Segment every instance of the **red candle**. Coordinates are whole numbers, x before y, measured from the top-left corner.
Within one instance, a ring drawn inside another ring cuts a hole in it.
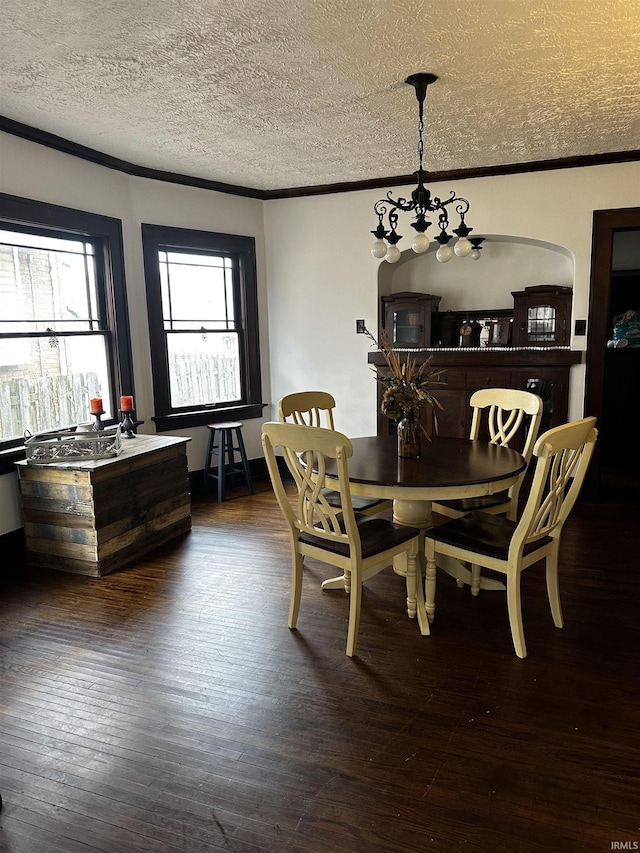
[[[122,411],[133,411],[133,396],[121,396],[120,401],[120,407]]]
[[[103,401],[101,397],[90,398],[90,412],[93,414],[104,414],[103,405]]]

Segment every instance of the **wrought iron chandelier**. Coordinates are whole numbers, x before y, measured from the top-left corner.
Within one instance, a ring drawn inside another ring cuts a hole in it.
[[[372,233],[376,238],[371,251],[374,257],[394,263],[402,256],[397,244],[402,236],[397,233],[398,211],[415,213],[415,219],[411,224],[416,233],[412,243],[413,252],[425,253],[431,244],[426,232],[432,223],[426,217],[428,213],[437,214],[437,222],[440,232],[434,239],[440,244],[436,254],[437,260],[444,263],[450,260],[454,253],[460,258],[471,254],[474,259],[479,259],[482,238],[472,238],[475,245],[467,238],[473,229],[466,225],[465,216],[469,209],[468,199],[457,197],[452,190],[449,198],[443,200],[431,194],[424,184],[427,174],[423,168],[423,132],[424,128],[423,111],[427,87],[438,79],[436,75],[428,73],[416,73],[406,78],[405,82],[414,87],[419,105],[418,142],[419,167],[415,173],[418,182],[409,199],[401,198],[393,199],[389,190],[387,197],[376,202],[373,209],[378,217],[378,226]],[[460,219],[460,224],[452,231],[458,238],[452,249],[448,244],[453,238],[447,230],[450,226],[448,209],[451,205]],[[387,216],[388,230],[382,221]]]

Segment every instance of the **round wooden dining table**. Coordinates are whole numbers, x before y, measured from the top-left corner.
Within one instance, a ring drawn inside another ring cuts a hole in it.
[[[526,467],[526,461],[517,451],[477,440],[435,436],[429,441],[423,438],[420,457],[416,459],[398,457],[396,436],[371,436],[351,439],[354,454],[348,459],[349,478],[352,494],[394,499],[394,517],[398,522],[425,529],[431,526],[431,501],[481,496],[505,489],[514,483]],[[332,469],[329,463],[326,472],[331,475]]]
[[[398,457],[396,436],[371,436],[351,439],[354,454],[347,460],[351,494],[392,499],[394,521],[424,530],[432,526],[431,501],[487,495],[506,489],[514,483],[526,468],[526,461],[518,451],[477,440],[435,436],[429,441],[423,438],[420,457],[416,459]],[[471,583],[470,571],[457,562],[454,566],[444,557],[438,567],[457,579],[459,583]],[[344,585],[344,578],[330,578],[322,584],[323,589],[339,588]],[[499,582],[482,578],[481,587],[488,589],[503,589],[504,585]],[[394,570],[399,574],[407,573],[401,560],[394,563]],[[333,470],[331,462],[327,459],[327,471],[329,478]],[[421,547],[421,559],[424,569],[424,549]],[[326,482],[331,487],[338,487],[336,482]]]

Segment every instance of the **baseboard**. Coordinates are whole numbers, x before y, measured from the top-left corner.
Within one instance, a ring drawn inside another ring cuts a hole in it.
[[[266,462],[263,456],[258,458],[249,460],[249,467],[252,479],[256,481],[264,480],[269,478]],[[204,469],[189,472],[189,486],[191,494],[195,496],[202,496],[203,486],[203,479]]]

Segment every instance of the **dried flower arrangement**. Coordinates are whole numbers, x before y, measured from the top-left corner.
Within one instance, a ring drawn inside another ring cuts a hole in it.
[[[376,380],[384,386],[381,408],[383,414],[396,420],[406,417],[413,417],[420,409],[430,406],[433,410],[434,425],[437,433],[437,419],[436,410],[443,410],[443,406],[431,391],[431,387],[446,384],[439,378],[446,372],[446,368],[432,368],[430,356],[418,365],[415,358],[409,355],[402,361],[398,352],[393,348],[384,330],[379,342],[365,326],[364,332],[383,355],[388,370],[375,366]],[[422,432],[430,439],[423,427]]]

